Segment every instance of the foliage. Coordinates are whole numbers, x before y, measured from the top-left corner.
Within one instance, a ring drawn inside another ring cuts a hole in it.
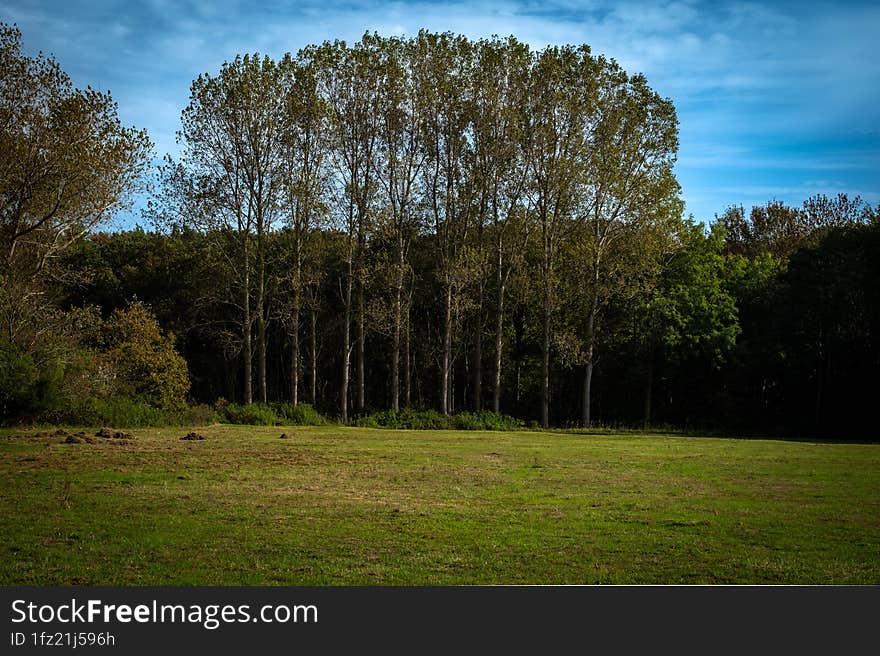
[[[325,425],[329,422],[325,417],[316,411],[310,404],[300,403],[295,406],[288,403],[281,403],[274,407],[278,419],[278,423],[308,426],[318,426]]]
[[[211,407],[205,405],[187,406],[178,406],[171,409],[159,408],[141,399],[115,395],[106,397],[92,397],[74,404],[53,407],[38,413],[35,418],[38,422],[58,425],[85,426],[112,426],[118,428],[162,427],[167,426],[202,426],[217,422],[217,416]]]
[[[434,410],[421,410],[403,409],[397,412],[390,410],[374,413],[357,419],[355,423],[358,427],[422,430],[496,430],[500,431],[517,430],[523,428],[523,422],[512,417],[489,411],[471,412],[464,412],[453,415],[443,415]]]
[[[128,394],[145,399],[156,407],[168,410],[181,407],[185,404],[190,385],[186,362],[175,350],[173,335],[163,333],[151,312],[142,303],[135,303],[123,310],[116,310],[105,329],[108,348],[106,356],[118,381],[119,389]]]
[[[476,412],[462,412],[454,416],[454,424],[456,429],[463,430],[504,431],[521,430],[525,422],[510,416],[485,410]]]
[[[134,193],[141,188],[142,176],[148,166],[151,144],[145,132],[122,126],[110,94],[90,88],[76,89],[55,60],[40,54],[34,59],[23,54],[19,29],[0,22],[0,206],[0,274],[8,294],[0,295],[0,327],[7,339],[21,346],[28,345],[34,333],[39,333],[52,296],[47,293],[58,256],[97,225],[110,219],[117,210],[130,206]]]
[[[233,424],[270,426],[275,425],[287,425],[320,426],[329,423],[327,419],[319,413],[309,404],[301,403],[296,406],[288,403],[272,403],[268,404],[256,403],[245,405],[233,403],[225,403],[217,405],[217,412],[222,422]]]
[[[36,390],[37,372],[32,359],[28,354],[22,352],[11,344],[0,342],[0,422],[11,417],[15,416],[32,405]]]
[[[690,356],[700,353],[716,366],[734,346],[739,330],[736,302],[724,285],[723,231],[718,225],[706,235],[696,223],[685,227],[684,245],[671,259],[664,270],[661,294],[655,298],[651,309],[655,314],[660,340],[665,347]]]
[[[235,403],[230,403],[218,410],[222,422],[225,423],[245,425],[261,425],[266,426],[277,425],[281,423],[280,419],[273,408],[266,404],[258,403],[247,404],[243,405]]]
[[[4,420],[103,421],[145,425],[187,416],[215,419],[210,408],[188,410],[185,402],[244,401],[217,405],[217,419],[247,424],[321,424],[327,417],[359,413],[359,425],[418,428],[509,429],[540,416],[542,425],[629,425],[648,418],[670,425],[829,434],[871,424],[871,392],[878,366],[876,211],[858,197],[817,195],[794,207],[774,200],[754,208],[732,207],[711,225],[681,219],[682,204],[673,170],[679,138],[675,107],[636,76],[581,44],[533,49],[511,37],[478,40],[424,31],[409,39],[366,34],[358,43],[328,42],[276,60],[260,55],[239,56],[193,81],[183,119],[181,159],[165,161],[147,217],[164,230],[94,231],[138,190],[149,146],[146,134],[121,125],[109,94],[75,89],[53,58],[23,56],[17,28],[1,27],[0,40],[0,405]],[[437,408],[364,415],[364,408]]]

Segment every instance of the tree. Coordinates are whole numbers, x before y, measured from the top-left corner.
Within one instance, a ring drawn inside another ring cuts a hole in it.
[[[331,181],[336,215],[346,234],[346,269],[342,298],[344,309],[342,376],[340,388],[340,409],[344,422],[348,417],[349,393],[349,375],[352,345],[351,336],[352,292],[357,280],[357,356],[358,370],[357,407],[363,410],[365,381],[364,322],[365,317],[363,267],[363,260],[372,201],[375,193],[375,160],[379,131],[379,112],[377,107],[378,65],[376,54],[376,38],[367,35],[353,48],[348,48],[344,42],[325,43],[319,47],[310,47],[304,51],[305,56],[315,62],[320,92],[327,104],[330,121],[329,130],[330,158],[333,174]]]
[[[857,195],[851,198],[846,194],[842,193],[830,198],[824,194],[817,194],[804,201],[802,211],[807,225],[814,230],[824,230],[870,223],[873,212],[870,206]]]
[[[591,406],[592,380],[596,354],[596,331],[598,315],[605,299],[638,277],[637,273],[664,251],[663,242],[681,213],[682,204],[678,196],[679,186],[672,172],[678,145],[677,120],[673,104],[650,89],[642,75],[629,77],[613,60],[597,59],[592,67],[585,67],[581,70],[592,78],[581,81],[584,88],[589,88],[594,76],[598,77],[597,94],[593,111],[586,116],[588,166],[577,201],[577,220],[583,229],[578,234],[578,248],[581,252],[585,285],[589,298],[586,314],[582,424],[589,427],[592,422]],[[629,262],[630,272],[620,272],[623,262]]]
[[[735,345],[740,329],[738,311],[735,299],[725,284],[726,263],[723,256],[724,233],[722,225],[715,223],[706,234],[701,225],[689,220],[681,226],[679,248],[665,261],[658,285],[645,296],[641,316],[641,332],[645,345],[645,362],[647,371],[645,383],[644,426],[650,424],[655,361],[658,351],[662,352],[663,360],[673,366],[687,360],[699,359],[714,371],[720,367]],[[678,380],[686,377],[683,369],[679,366]]]
[[[19,350],[15,345],[10,343],[0,342],[0,423],[17,415],[24,410],[30,409],[34,399],[37,373],[33,360],[30,355]]]
[[[4,338],[26,348],[43,329],[41,315],[50,304],[46,282],[59,255],[101,223],[108,221],[116,212],[130,206],[135,192],[140,189],[152,146],[145,131],[123,126],[109,92],[76,89],[55,60],[41,55],[32,59],[21,52],[21,34],[17,27],[0,23],[0,281],[7,291],[0,314]]]
[[[789,206],[780,201],[774,200],[763,206],[753,206],[747,218],[743,206],[730,206],[718,220],[725,228],[727,249],[730,252],[753,257],[762,253],[769,253],[778,258],[786,259],[799,248],[806,246],[810,243],[815,229],[807,214],[799,208]],[[813,211],[813,216],[817,217],[823,210],[817,205]]]
[[[423,221],[418,206],[417,185],[426,157],[421,138],[421,129],[424,119],[416,70],[419,65],[416,49],[411,41],[393,38],[382,42],[380,52],[382,72],[379,92],[380,114],[383,119],[380,125],[380,145],[377,160],[377,177],[383,193],[386,210],[382,215],[386,221],[380,221],[380,230],[386,233],[393,250],[388,277],[391,283],[392,309],[391,407],[396,412],[400,407],[400,363],[402,342],[409,339],[402,334],[409,327],[404,318],[406,299],[404,294],[406,281],[412,270],[408,261],[411,242]]]
[[[477,224],[489,226],[494,249],[494,261],[496,290],[493,393],[493,410],[500,413],[505,301],[507,286],[515,264],[521,261],[529,234],[528,226],[524,221],[523,203],[528,161],[524,131],[526,123],[526,102],[531,56],[528,46],[511,37],[505,40],[495,38],[476,43],[476,61],[471,82],[473,102],[474,140],[473,172],[479,191]],[[478,319],[477,326],[475,364],[475,409],[479,409],[481,366],[480,357],[481,323]]]
[[[174,409],[185,405],[190,386],[186,361],[175,351],[173,335],[164,333],[159,327],[153,315],[143,304],[135,303],[125,309],[115,311],[106,327],[107,350],[105,356],[111,364],[120,391],[132,396],[140,397],[159,408]]]
[[[582,76],[582,68],[592,62],[588,48],[550,47],[539,53],[532,68],[529,84],[528,126],[529,178],[526,190],[530,215],[540,239],[538,258],[542,329],[541,350],[541,426],[549,428],[550,384],[550,357],[553,317],[557,305],[558,269],[560,248],[573,226],[573,215],[576,205],[576,191],[583,177],[586,158],[584,133],[585,115],[595,104],[590,86],[581,88],[581,81],[594,79],[590,75]]]
[[[791,257],[788,269],[780,277],[773,319],[780,327],[782,359],[781,386],[788,392],[784,401],[789,421],[797,428],[811,434],[852,436],[873,430],[876,422],[876,376],[880,360],[880,253],[880,225],[848,225],[831,229],[823,234],[814,247],[801,249]]]
[[[452,409],[452,382],[453,340],[457,305],[461,302],[461,294],[472,277],[472,261],[466,247],[471,221],[471,207],[475,192],[473,181],[466,176],[466,163],[471,156],[472,140],[471,104],[468,95],[469,86],[467,82],[473,65],[473,46],[466,38],[448,33],[436,34],[421,31],[416,39],[420,63],[419,73],[424,105],[423,142],[428,156],[423,171],[423,189],[432,219],[439,266],[443,311],[442,346],[439,395],[441,413],[448,414]]]
[[[290,367],[291,383],[290,401],[295,407],[299,401],[300,357],[300,317],[305,289],[316,281],[318,272],[315,249],[313,243],[320,221],[327,211],[325,196],[328,185],[326,168],[327,146],[327,112],[323,101],[318,94],[315,63],[300,57],[295,60],[288,56],[281,62],[287,76],[285,95],[286,120],[284,128],[281,168],[284,210],[292,238],[292,261],[285,277],[290,289],[289,305],[283,314],[291,339]],[[315,365],[313,361],[312,372],[312,403],[315,403]]]
[[[279,171],[285,111],[282,70],[272,59],[254,54],[236,57],[233,61],[224,63],[217,77],[201,74],[191,85],[190,101],[181,116],[184,151],[180,165],[169,163],[164,170],[166,192],[176,194],[184,220],[219,237],[218,252],[233,271],[239,301],[229,300],[240,308],[240,347],[244,361],[244,403],[253,402],[252,327],[257,324],[258,390],[261,401],[267,398],[266,362],[267,292],[267,238],[278,218],[280,187],[283,177]]]

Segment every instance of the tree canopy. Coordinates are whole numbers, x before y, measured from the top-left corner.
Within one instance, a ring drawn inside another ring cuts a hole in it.
[[[390,38],[368,33],[356,43],[324,42],[278,59],[247,53],[194,80],[181,119],[180,156],[163,160],[147,215],[157,229],[100,232],[102,224],[132,200],[148,168],[150,144],[145,132],[122,126],[109,93],[75,89],[54,59],[23,56],[18,29],[4,25],[0,35],[0,279],[0,408],[7,417],[60,417],[60,408],[91,408],[129,398],[161,412],[179,410],[184,402],[285,404],[289,415],[304,401],[347,422],[374,411],[432,408],[443,414],[491,409],[542,425],[644,424],[828,433],[867,422],[866,383],[880,364],[876,334],[878,272],[872,250],[880,226],[875,209],[857,197],[816,195],[793,207],[777,200],[749,209],[734,205],[706,224],[685,217],[674,169],[679,142],[676,108],[637,75],[580,44],[532,49],[514,37],[473,40],[449,32]]]

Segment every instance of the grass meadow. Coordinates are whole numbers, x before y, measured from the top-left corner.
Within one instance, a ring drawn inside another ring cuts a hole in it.
[[[585,584],[880,584],[880,444],[715,438],[643,433],[400,431],[332,426],[302,428],[214,425],[198,429],[205,440],[181,440],[190,428],[134,429],[129,439],[97,438],[95,443],[72,444],[46,432],[11,430],[0,431],[0,585],[322,585]]]

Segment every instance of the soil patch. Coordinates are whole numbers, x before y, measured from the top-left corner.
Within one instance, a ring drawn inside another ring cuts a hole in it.
[[[111,428],[107,427],[102,427],[94,436],[109,439],[130,439],[132,436],[128,433],[120,431],[115,431]]]
[[[93,437],[81,432],[70,434],[64,431],[66,438],[63,443],[74,444],[83,444],[81,443],[95,444],[99,441]]]

